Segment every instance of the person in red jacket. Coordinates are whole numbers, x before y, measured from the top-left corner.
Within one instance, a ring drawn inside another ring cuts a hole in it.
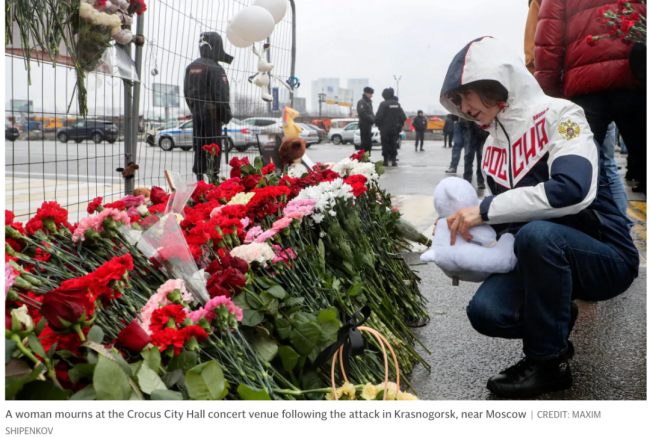
[[[637,80],[630,67],[631,44],[621,39],[601,39],[596,46],[590,46],[586,40],[587,36],[606,34],[608,30],[597,21],[597,14],[604,6],[614,4],[616,0],[539,0],[540,4],[534,50],[535,77],[546,94],[550,96],[568,99],[583,107],[588,122],[598,144],[603,144],[609,123],[615,121],[630,151],[629,167],[639,183],[635,190],[645,192],[646,176],[646,95],[645,84]],[[619,0],[619,6],[633,7],[639,14],[646,16],[646,5],[636,1],[626,2]]]

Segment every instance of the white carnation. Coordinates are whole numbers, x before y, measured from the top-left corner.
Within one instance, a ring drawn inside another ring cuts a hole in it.
[[[242,259],[250,265],[254,260],[264,265],[275,258],[275,254],[269,245],[265,243],[249,243],[249,244],[238,246],[231,251],[231,255]]]

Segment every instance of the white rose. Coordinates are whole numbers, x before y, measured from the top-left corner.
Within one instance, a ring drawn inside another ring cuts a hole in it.
[[[147,205],[139,205],[136,209],[141,216],[144,216],[148,214],[148,210],[146,206]]]

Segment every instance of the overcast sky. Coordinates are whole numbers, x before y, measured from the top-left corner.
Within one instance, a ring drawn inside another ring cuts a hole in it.
[[[489,35],[504,41],[523,57],[523,38],[528,1],[520,0],[296,0],[297,20],[297,54],[296,75],[303,85],[297,91],[297,96],[307,98],[307,107],[311,109],[311,81],[323,77],[339,77],[341,87],[347,87],[347,78],[368,78],[375,91],[375,109],[381,100],[381,89],[395,86],[393,75],[402,76],[399,88],[400,103],[408,110],[426,109],[433,104],[439,107],[438,95],[449,64],[454,55],[473,38]],[[181,92],[186,64],[198,56],[198,39],[202,30],[217,30],[224,36],[228,20],[254,0],[149,0],[145,24],[146,48],[144,54],[142,112],[148,117],[161,112],[153,108],[151,89],[154,82],[179,85]],[[5,57],[5,102],[12,98],[34,100],[35,109],[54,110],[54,89],[56,93],[57,112],[64,111],[70,99],[75,80],[73,75],[58,67],[56,80],[51,66],[40,68],[33,64],[32,86],[28,88],[24,65],[20,59]],[[250,48],[240,50],[226,42],[226,51],[236,57],[232,65],[225,65],[231,87],[231,94],[254,95],[255,102],[260,102],[258,89],[246,81],[248,77],[256,72],[256,59]],[[104,107],[121,106],[122,81],[100,75],[88,74],[89,107],[101,113]],[[276,66],[274,73],[284,78],[289,77],[291,16],[290,11],[271,36],[272,45],[271,60]],[[182,115],[186,110],[182,107],[174,111],[173,116]],[[150,72],[156,65],[161,73],[154,77]]]
[[[340,77],[341,87],[345,87],[347,78],[370,78],[370,84],[375,90],[375,110],[381,99],[381,90],[387,87],[396,87],[393,75],[401,76],[399,96],[401,105],[409,110],[425,109],[431,104],[438,105],[439,92],[449,64],[454,55],[471,40],[481,36],[492,36],[505,42],[520,54],[523,63],[523,40],[528,4],[525,0],[322,0],[296,0],[297,16],[297,74],[307,89],[298,95],[310,99],[311,80],[321,77]]]

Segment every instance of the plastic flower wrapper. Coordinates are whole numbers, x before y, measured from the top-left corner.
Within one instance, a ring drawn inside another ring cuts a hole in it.
[[[189,292],[201,303],[207,302],[209,298],[204,277],[198,274],[198,270],[175,214],[165,214],[160,221],[143,233],[140,240],[137,244],[137,248],[150,259],[165,269],[167,276],[173,279],[183,279]]]
[[[172,184],[176,188],[169,200],[164,215],[171,213],[180,214],[184,219],[185,217],[184,208],[191,197],[197,186],[197,182],[189,182],[177,172],[169,172],[168,170],[167,174]]]

